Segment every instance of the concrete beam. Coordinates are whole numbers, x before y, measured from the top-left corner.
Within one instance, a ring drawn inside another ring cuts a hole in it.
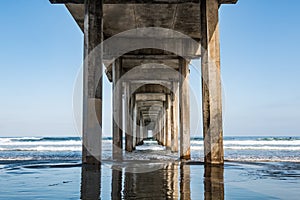
[[[140,112],[142,115],[145,114],[157,114],[161,111],[140,111]]]
[[[166,95],[163,93],[137,93],[135,94],[136,98],[136,101],[166,101]]]
[[[153,81],[178,81],[179,79],[179,75],[178,71],[164,65],[152,63],[148,64],[145,64],[141,66],[136,67],[132,69],[122,77],[122,80],[127,81],[132,81],[136,82],[139,80],[144,82],[148,81],[152,82]]]
[[[104,3],[107,4],[175,4],[192,3],[199,3],[200,0],[104,0]],[[49,1],[53,4],[65,4],[69,3],[76,4],[84,4],[84,0],[51,0]],[[238,0],[219,0],[220,4],[233,4],[237,3]]]
[[[146,113],[141,116],[144,118],[148,118],[146,117],[156,119],[158,115],[156,114],[150,113]]]
[[[137,102],[138,107],[150,106],[157,107],[163,107],[163,103],[160,101],[146,101],[142,102]]]
[[[140,107],[139,110],[140,111],[160,111],[161,109],[161,107],[159,106],[142,106],[144,107]]]
[[[107,4],[175,4],[192,3],[199,3],[199,0],[104,0],[104,3]],[[66,4],[70,3],[75,4],[84,4],[84,0],[51,0],[49,1],[53,4]]]
[[[199,43],[195,40],[182,35],[176,35],[170,36],[168,32],[160,34],[166,34],[164,35],[154,35],[154,33],[141,30],[136,35],[132,36],[119,36],[114,38],[112,43],[109,39],[103,46],[103,52],[105,52],[103,58],[105,60],[111,60],[117,57],[119,57],[127,53],[132,50],[140,49],[142,43],[144,49],[150,49],[154,48],[158,49],[162,49],[185,58],[186,59],[198,59],[201,55],[201,51]],[[161,55],[170,56],[170,53],[165,53]],[[118,46],[115,46],[117,42]],[[140,50],[143,51],[143,49]]]
[[[122,56],[123,60],[178,60],[180,57],[177,55],[158,54],[156,55],[152,54],[148,55],[138,54],[126,54]]]
[[[239,0],[219,0],[219,4],[236,4],[238,1]]]

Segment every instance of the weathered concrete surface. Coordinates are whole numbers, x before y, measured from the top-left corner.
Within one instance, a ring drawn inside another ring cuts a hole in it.
[[[191,37],[196,39],[200,37],[200,28],[199,24],[200,20],[200,9],[199,4],[195,3],[171,4],[129,4],[126,3],[122,4],[104,4],[104,34],[105,38],[108,38],[119,33],[130,29],[146,27],[159,27],[171,29],[181,32]],[[67,3],[66,6],[81,29],[83,30],[84,14],[84,6],[81,4],[77,4]]]
[[[171,127],[171,116],[172,118],[171,111],[172,113],[171,108],[171,104],[172,104],[170,95],[167,95],[167,101],[166,118],[166,146],[169,150],[170,149],[172,144],[171,139],[172,132]]]
[[[179,118],[178,113],[179,93],[178,84],[177,82],[173,82],[172,85],[173,85],[172,87],[173,91],[172,100],[171,112],[172,110],[171,119],[171,126],[172,130],[171,141],[171,151],[174,152],[178,152],[178,127],[179,125],[178,120]]]
[[[220,164],[224,163],[223,141],[222,114],[222,99],[220,71],[220,51],[219,28],[218,11],[219,5],[217,0],[211,0],[207,1],[203,0],[201,3],[201,16],[202,38],[201,42],[202,48],[202,58],[201,62],[202,76],[202,98],[203,120],[204,147],[205,161],[207,163]]]
[[[130,85],[127,81],[125,84],[124,82],[124,91],[125,101],[124,99],[125,105],[124,104],[125,108],[124,110],[125,114],[125,129],[126,127],[125,134],[125,150],[129,152],[132,152],[133,150],[133,134],[132,127],[131,106],[131,100],[130,102],[131,96],[130,89]]]
[[[136,101],[166,101],[166,95],[162,93],[137,93],[136,96]]]
[[[181,75],[179,89],[179,104],[180,124],[180,157],[184,159],[190,159],[190,97],[189,92],[190,88],[189,87],[189,66],[184,59],[181,59],[180,66],[180,73]]]
[[[122,114],[122,83],[118,83],[119,80],[122,72],[121,59],[117,59],[114,63],[113,68],[113,82],[112,87],[113,91],[112,92],[113,96],[112,100],[113,100],[113,147],[113,159],[122,159],[122,137],[123,129],[122,131],[123,124],[122,126],[123,121]]]
[[[193,3],[199,3],[199,0],[103,0],[103,3],[106,4],[176,4]],[[83,4],[84,2],[84,0],[50,0],[51,3],[58,4],[64,4],[68,3],[79,4]],[[222,4],[234,4],[239,0],[219,0],[219,3]]]
[[[109,80],[113,82],[113,88],[123,73],[122,79],[125,83],[124,90],[116,88],[113,98],[114,118],[120,118],[113,125],[113,158],[121,158],[122,150],[122,129],[120,131],[122,104],[122,91],[125,97],[125,114],[126,122],[125,126],[126,150],[131,152],[139,141],[141,131],[145,135],[146,131],[151,130],[158,132],[156,137],[160,143],[167,146],[171,145],[171,151],[178,151],[178,109],[180,121],[180,158],[190,159],[190,132],[189,73],[188,64],[190,60],[201,56],[202,81],[203,119],[205,163],[221,164],[224,162],[223,153],[222,108],[220,72],[219,26],[218,11],[221,4],[238,2],[235,0],[98,0],[49,0],[53,3],[65,3],[67,8],[83,32],[85,40],[84,52],[86,60],[84,66],[83,137],[83,163],[99,164],[101,158],[102,96],[102,77],[98,84],[97,76],[102,72],[102,62],[106,67],[106,72]],[[117,43],[109,43],[103,46],[102,52],[109,52],[103,56],[92,56],[93,49],[101,43],[104,39],[108,39],[124,31],[138,28],[137,35],[126,33],[117,39]],[[180,83],[178,98],[170,88],[177,88]],[[115,59],[121,57],[114,65],[109,62]],[[154,27],[165,28],[162,32]],[[153,27],[155,31],[147,29],[144,27]],[[139,129],[138,124],[144,124],[143,128]],[[178,32],[170,32],[166,30],[174,30]],[[172,100],[168,100],[171,94]]]
[[[87,0],[86,3],[85,16],[84,39],[84,54],[85,60],[84,64],[83,89],[83,147],[82,158],[83,163],[95,164],[99,164],[101,157],[102,141],[102,77],[98,83],[96,79],[97,74],[102,71],[102,60],[101,56],[96,56],[90,53],[94,50],[94,48],[103,41],[102,33],[103,18],[102,3],[98,1],[91,1]]]

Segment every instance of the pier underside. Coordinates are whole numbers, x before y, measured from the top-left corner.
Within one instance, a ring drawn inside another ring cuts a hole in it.
[[[142,145],[145,138],[152,137],[167,148],[174,152],[179,152],[180,158],[185,159],[190,159],[190,123],[189,64],[192,59],[201,58],[203,127],[205,162],[215,164],[223,164],[223,148],[222,107],[220,73],[219,24],[218,10],[221,4],[233,4],[238,0],[142,0],[84,0],[49,0],[53,3],[60,3],[65,5],[84,34],[84,52],[85,56],[84,69],[83,139],[83,163],[98,163],[101,159],[102,115],[102,98],[106,95],[102,93],[102,66],[105,66],[105,74],[112,83],[113,87],[113,159],[122,160],[123,149],[129,152],[133,151],[137,145]],[[125,135],[125,147],[121,144]]]

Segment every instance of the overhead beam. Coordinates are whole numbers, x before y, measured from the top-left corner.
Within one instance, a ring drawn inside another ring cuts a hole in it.
[[[104,4],[175,4],[192,3],[199,3],[199,0],[104,0]],[[78,4],[84,4],[84,0],[51,0],[49,1],[53,4],[65,4],[69,3]]]
[[[199,3],[200,0],[103,0],[104,4],[175,4],[194,3]],[[66,4],[70,3],[75,4],[84,4],[84,0],[51,0],[49,1],[53,4]],[[238,0],[219,0],[220,4],[236,4]]]
[[[144,115],[145,114],[157,114],[161,111],[157,110],[159,111],[142,111],[140,112]]]
[[[219,4],[236,4],[238,1],[239,0],[219,0]]]
[[[141,111],[150,111],[148,110],[155,111],[160,111],[161,109],[161,107],[157,106],[144,106],[138,109]]]
[[[123,59],[127,59],[132,60],[132,59],[137,60],[135,59],[142,60],[164,60],[169,59],[167,60],[172,59],[177,60],[181,57],[177,55],[158,54],[152,55],[136,54],[138,55],[132,54],[126,54],[122,56]]]
[[[145,101],[143,102],[137,102],[137,106],[140,107],[147,106],[162,107],[163,105],[164,104],[160,101]]]
[[[128,81],[132,81],[137,82],[138,80],[147,81],[178,81],[179,79],[179,73],[175,70],[171,68],[163,67],[159,66],[159,64],[153,64],[153,66],[148,68],[144,68],[140,67],[134,69],[129,72],[131,73],[126,73],[122,78],[122,80]]]
[[[137,93],[136,96],[136,101],[166,101],[166,95],[163,93]]]

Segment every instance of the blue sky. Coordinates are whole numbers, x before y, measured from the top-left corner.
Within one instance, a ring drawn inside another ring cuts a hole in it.
[[[296,0],[283,1],[279,0],[239,0],[238,5],[223,5],[220,10],[221,60],[224,100],[224,135],[300,135],[300,91],[298,87],[300,83],[299,75],[300,71],[299,51],[300,39],[300,15],[299,11],[300,1]],[[83,35],[63,5],[52,5],[46,0],[33,0],[27,1],[7,0],[1,2],[0,13],[1,28],[0,35],[0,109],[0,136],[54,136],[77,135],[73,119],[72,102],[73,87],[78,71],[82,64],[83,40]],[[111,135],[110,94],[110,85],[105,82],[104,117],[104,134]],[[191,67],[191,83],[195,94],[199,93],[198,102],[200,99],[199,61],[193,61]],[[202,132],[200,107],[197,112],[192,112],[193,122],[191,126],[192,134],[201,136]]]

